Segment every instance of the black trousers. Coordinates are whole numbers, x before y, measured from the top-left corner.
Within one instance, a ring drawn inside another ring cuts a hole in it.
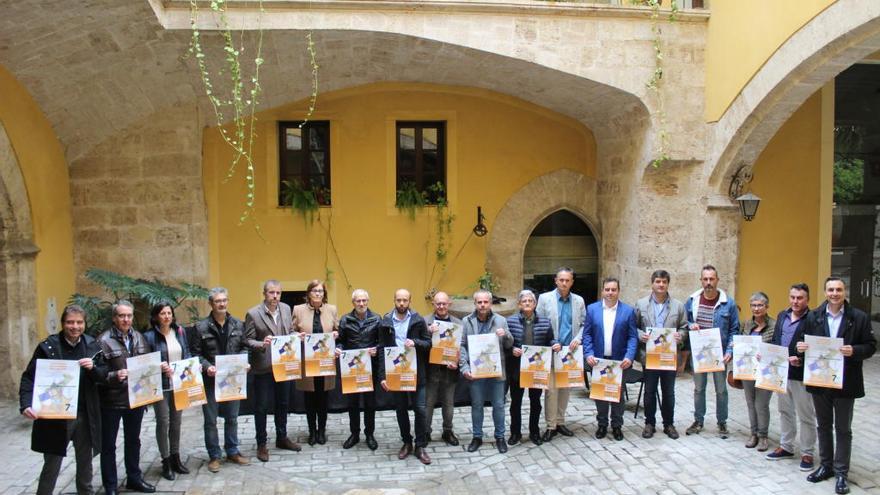
[[[317,430],[325,430],[327,421],[328,407],[328,392],[324,390],[324,377],[313,378],[315,391],[311,392],[304,392],[304,398],[308,428],[310,433]]]
[[[848,476],[851,453],[852,437],[851,425],[853,416],[855,398],[835,398],[825,394],[818,393],[812,395],[817,421],[817,432],[821,465],[827,468],[833,468],[837,475]]]
[[[510,388],[510,394],[511,400],[509,412],[510,416],[510,429],[511,435],[518,435],[522,433],[522,421],[521,417],[522,407],[522,400],[526,389],[520,388],[519,375],[520,370],[518,361],[513,363],[510,362],[519,359],[514,358],[508,361],[508,365],[506,370],[507,380],[506,387]],[[540,434],[539,422],[542,409],[541,403],[542,389],[528,388],[529,404],[529,434]]]
[[[374,434],[375,428],[375,420],[376,404],[375,391],[371,392],[355,393],[347,395],[349,410],[350,432],[353,434],[359,434],[361,430],[360,413],[361,408],[360,404],[363,403],[364,421],[364,433],[369,436]]]
[[[652,425],[657,424],[655,419],[657,406],[657,390],[659,385],[662,394],[661,409],[662,422],[663,426],[670,426],[674,424],[675,385],[676,371],[672,370],[644,370],[644,401],[645,423]]]

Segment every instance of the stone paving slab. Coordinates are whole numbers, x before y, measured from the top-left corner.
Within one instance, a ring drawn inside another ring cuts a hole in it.
[[[305,446],[305,417],[291,414],[288,429],[304,447],[300,453],[272,449],[269,463],[256,461],[253,419],[248,415],[239,419],[242,452],[255,463],[244,467],[224,464],[219,474],[207,471],[200,409],[185,411],[181,454],[192,473],[172,482],[159,478],[160,461],[154,437],[155,422],[152,410],[146,414],[142,434],[142,467],[149,482],[157,483],[158,493],[201,495],[231,493],[260,495],[275,494],[443,494],[478,493],[482,495],[532,493],[561,494],[590,492],[675,495],[694,494],[833,494],[833,480],[818,484],[807,483],[795,460],[768,462],[761,453],[742,447],[748,436],[748,420],[742,391],[730,390],[730,439],[719,438],[714,422],[714,391],[708,386],[706,428],[699,436],[685,436],[683,432],[693,419],[693,387],[690,375],[680,375],[676,383],[676,425],[683,437],[674,441],[659,433],[649,440],[640,437],[644,412],[633,418],[637,385],[630,385],[630,402],[625,416],[624,441],[595,440],[595,406],[582,391],[572,395],[567,423],[576,435],[570,438],[558,436],[550,443],[538,447],[529,442],[511,447],[507,454],[498,454],[490,440],[474,454],[435,441],[428,447],[434,463],[425,467],[412,457],[400,462],[396,455],[400,442],[393,410],[377,414],[378,451],[371,452],[363,441],[351,450],[342,450],[341,444],[349,434],[347,414],[332,414],[328,422],[328,443],[323,446]],[[853,494],[880,493],[880,357],[865,362],[867,397],[857,401],[853,428],[854,442],[850,479]],[[0,432],[7,445],[0,469],[0,495],[34,493],[42,457],[30,450],[30,422],[20,416],[15,402],[2,400]],[[470,441],[470,408],[455,409],[455,430],[465,446]],[[73,460],[70,448],[57,487],[61,493],[75,493]],[[779,422],[775,399],[771,405],[771,449],[777,445]],[[483,431],[491,432],[491,417],[487,412]],[[94,463],[96,489],[100,483],[97,457]],[[439,430],[440,410],[435,411],[435,430]],[[119,473],[124,474],[119,448]],[[529,414],[525,403],[524,418]]]

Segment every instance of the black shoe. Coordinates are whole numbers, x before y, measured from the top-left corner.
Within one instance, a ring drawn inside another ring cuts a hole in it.
[[[600,439],[604,438],[607,434],[607,426],[599,426],[595,434],[596,439]]]
[[[567,437],[571,437],[575,434],[574,433],[564,425],[558,425],[556,429],[557,433]]]
[[[171,454],[171,467],[174,472],[181,474],[189,474],[190,472],[183,463],[180,458],[180,454]]]
[[[824,466],[820,466],[819,468],[807,476],[806,480],[812,483],[817,483],[834,477],[834,473],[832,469]]]
[[[142,480],[127,480],[125,487],[129,490],[145,493],[155,493],[155,486],[150,484],[145,481],[141,479]]]
[[[161,476],[167,480],[172,481],[176,479],[175,474],[171,467],[171,458],[166,458],[161,460]]]
[[[846,494],[850,492],[847,481],[847,477],[842,475],[837,475],[836,483],[835,488],[835,494]]]
[[[369,449],[374,451],[378,449],[378,444],[375,438],[372,434],[368,434],[367,436],[366,434],[366,445],[367,445]]]
[[[317,442],[317,434],[314,430],[310,430],[307,442],[309,446],[314,446]]]
[[[349,449],[359,443],[360,439],[358,433],[352,433],[344,442],[342,446],[344,450],[345,449]]]
[[[538,433],[530,433],[529,438],[533,444],[538,445],[542,445],[543,441],[540,434]]]
[[[326,435],[326,431],[323,427],[317,431],[317,433],[316,440],[318,444],[322,445],[326,444],[327,440]]]
[[[105,489],[104,493],[106,494],[104,495],[118,495],[118,490],[116,489]]]
[[[470,443],[467,448],[467,452],[474,452],[478,450],[482,444],[482,438],[478,438],[474,437]]]
[[[522,435],[518,433],[512,433],[507,441],[508,445],[515,445],[521,441],[522,439]]]
[[[503,437],[499,438],[496,438],[496,447],[499,453],[503,454],[507,452],[508,450],[508,446]]]
[[[459,446],[459,440],[456,436],[453,431],[444,431],[441,437],[444,442],[448,445],[453,446]]]
[[[622,441],[624,437],[622,431],[623,430],[619,427],[616,427],[612,428],[612,433],[614,440],[618,441]]]
[[[544,443],[549,442],[557,435],[557,431],[555,429],[551,430],[552,429],[546,429],[544,433],[542,439]]]

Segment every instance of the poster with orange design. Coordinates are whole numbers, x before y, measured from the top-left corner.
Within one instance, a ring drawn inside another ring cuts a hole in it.
[[[558,352],[554,352],[554,367],[555,388],[574,388],[585,387],[583,357],[583,347],[579,345],[572,351],[569,346],[565,346]]]
[[[646,342],[646,369],[655,370],[670,370],[675,371],[677,368],[677,344],[675,338],[676,328],[661,328],[649,327],[645,329],[648,334],[648,339]]]
[[[336,376],[335,355],[335,341],[331,333],[318,333],[316,334],[307,334],[304,342],[305,353],[304,357],[305,365],[305,377],[332,376]]]
[[[417,356],[415,347],[401,347],[384,347],[385,375],[386,385],[390,391],[415,391],[417,386]]]
[[[455,323],[436,320],[432,323],[439,327],[439,331],[432,333],[432,345],[429,356],[429,363],[447,365],[452,364],[457,365],[459,360],[461,342],[463,329],[461,325]]]
[[[343,350],[340,356],[340,372],[343,394],[360,393],[373,391],[372,368],[372,361],[368,348],[361,349]]]
[[[552,362],[552,347],[544,346],[523,345],[520,360],[520,374],[519,379],[521,388],[525,388],[548,389]]]
[[[620,402],[622,389],[623,370],[620,368],[622,361],[602,359],[597,359],[597,364],[591,368],[590,399],[612,402]]]
[[[294,334],[274,336],[271,337],[271,359],[273,375],[276,382],[295,380],[302,378],[302,350],[301,340],[298,334]]]
[[[208,403],[202,375],[200,362],[198,357],[192,357],[192,358],[171,362],[170,366],[172,370],[172,386],[175,408],[178,412],[187,408]]]

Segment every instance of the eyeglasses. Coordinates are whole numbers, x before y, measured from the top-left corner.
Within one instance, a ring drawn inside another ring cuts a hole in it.
[[[118,314],[114,315],[115,318],[124,319],[133,319],[133,314]]]
[[[313,289],[309,292],[317,294],[322,294],[326,292],[322,289]]]

